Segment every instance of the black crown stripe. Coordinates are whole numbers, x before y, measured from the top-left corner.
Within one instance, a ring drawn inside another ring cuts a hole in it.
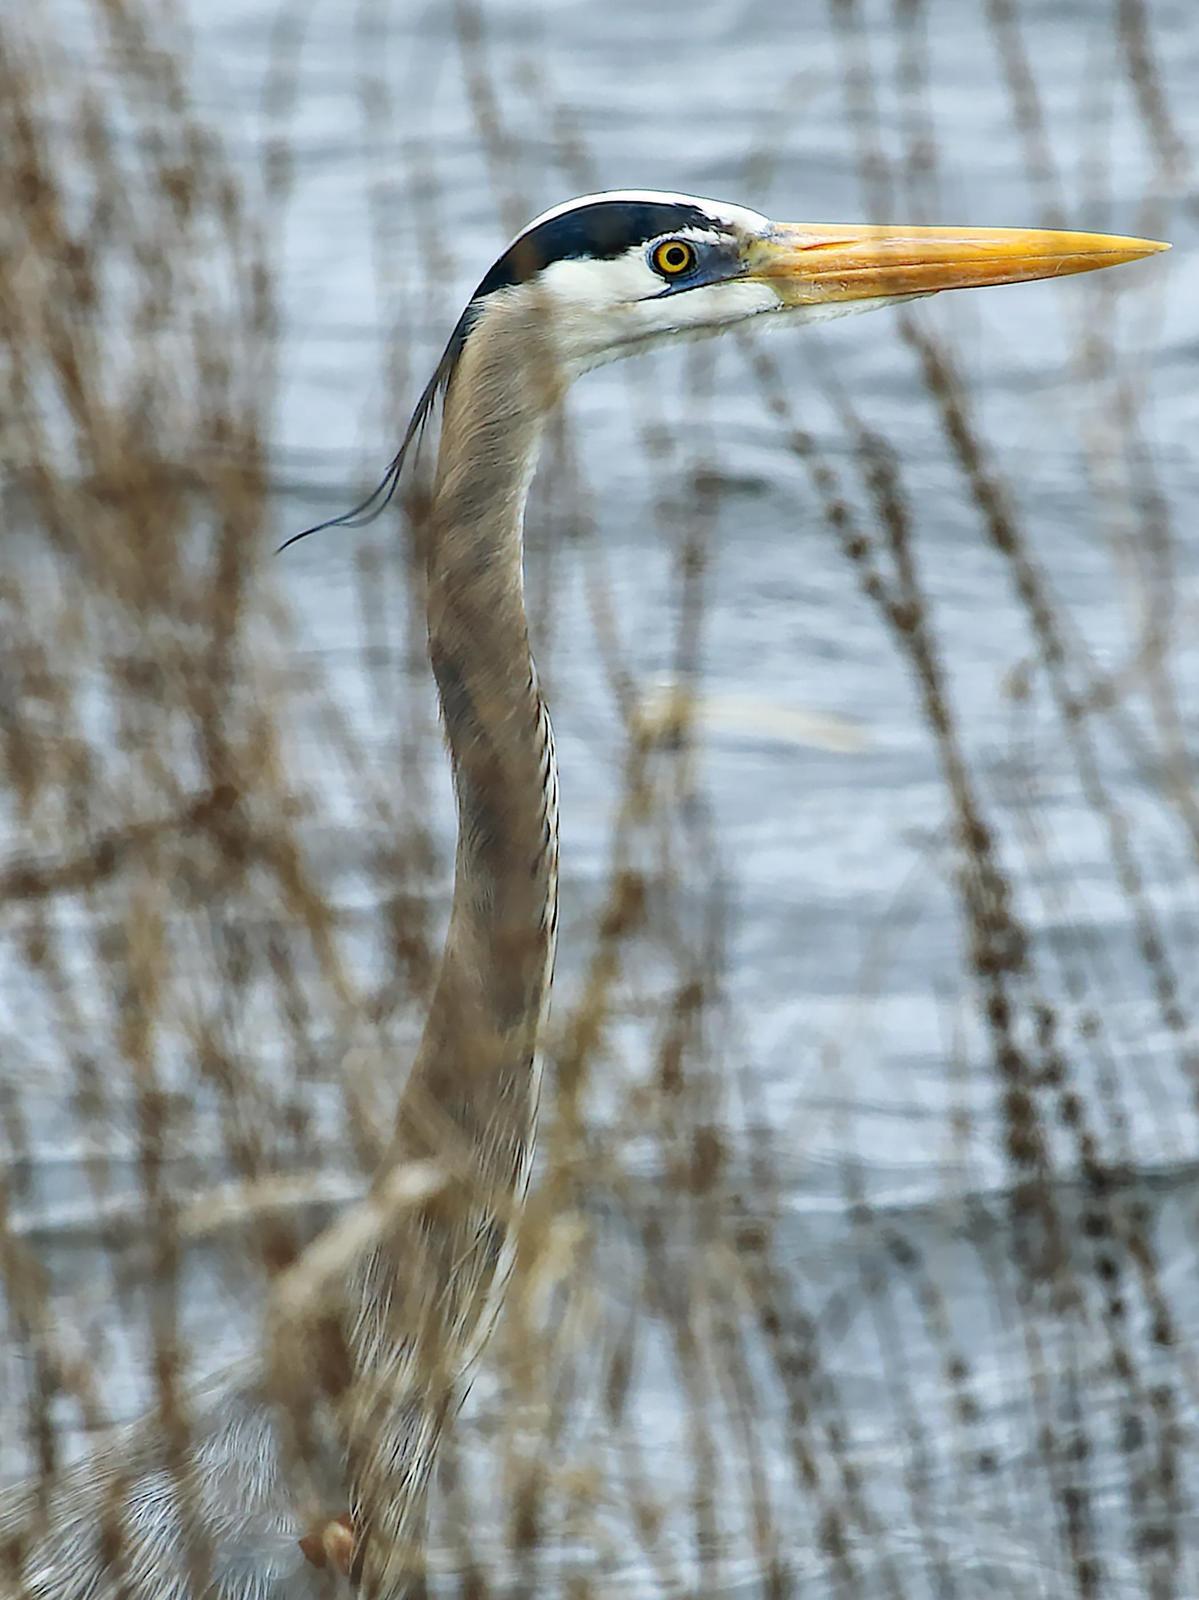
[[[560,213],[519,236],[483,279],[473,297],[476,301],[500,288],[527,282],[552,262],[567,259],[614,259],[637,245],[667,233],[689,227],[711,230],[717,225],[703,208],[678,202],[628,200],[612,198]]]

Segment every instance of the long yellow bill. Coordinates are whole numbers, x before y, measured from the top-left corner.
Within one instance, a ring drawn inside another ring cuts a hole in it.
[[[1080,232],[992,228],[909,227],[878,225],[776,224],[770,236],[755,247],[749,265],[750,277],[768,282],[786,304],[797,305],[928,294],[943,290],[1004,284],[1086,272],[1131,261],[1168,249],[1169,244],[1145,239]]]

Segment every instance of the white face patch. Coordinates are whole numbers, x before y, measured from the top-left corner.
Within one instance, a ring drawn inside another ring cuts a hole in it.
[[[498,291],[494,299],[503,304],[505,314],[528,315],[542,325],[552,319],[556,349],[569,381],[600,365],[645,351],[663,343],[707,337],[754,318],[792,326],[860,313],[896,303],[895,297],[812,305],[785,305],[768,282],[737,278],[664,293],[666,282],[648,265],[645,248],[637,247],[611,260],[567,259],[550,263],[533,282]],[[485,322],[489,309],[484,301],[480,320]]]
[[[565,260],[550,264],[530,288],[553,323],[556,343],[562,360],[575,374],[672,338],[709,334],[781,305],[769,285],[736,280],[665,293],[665,281],[649,267],[642,248],[612,260]]]

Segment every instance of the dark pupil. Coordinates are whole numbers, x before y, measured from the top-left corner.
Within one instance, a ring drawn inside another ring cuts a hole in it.
[[[673,269],[678,269],[683,266],[687,258],[685,250],[680,246],[674,246],[669,248],[666,254],[666,264]]]

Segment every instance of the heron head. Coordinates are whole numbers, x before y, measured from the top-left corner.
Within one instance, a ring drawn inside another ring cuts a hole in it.
[[[809,321],[860,311],[938,291],[1064,275],[1129,261],[1166,247],[1158,242],[1092,234],[1030,230],[776,223],[752,210],[719,201],[648,191],[619,191],[587,196],[547,211],[521,232],[482,280],[457,331],[462,341],[486,330],[491,318],[518,319],[547,330],[567,381],[590,367],[678,339],[702,337],[751,320]]]
[[[629,190],[583,196],[541,214],[516,237],[486,274],[468,303],[410,419],[402,444],[377,489],[354,510],[321,526],[359,524],[376,516],[395,491],[408,452],[462,368],[467,366],[482,404],[510,415],[515,384],[533,370],[547,381],[535,385],[534,405],[546,411],[575,377],[593,367],[670,342],[711,336],[735,325],[810,322],[948,290],[1075,274],[1133,260],[1169,248],[1158,241],[1085,233],[1019,229],[780,223],[738,205],[678,194]]]

